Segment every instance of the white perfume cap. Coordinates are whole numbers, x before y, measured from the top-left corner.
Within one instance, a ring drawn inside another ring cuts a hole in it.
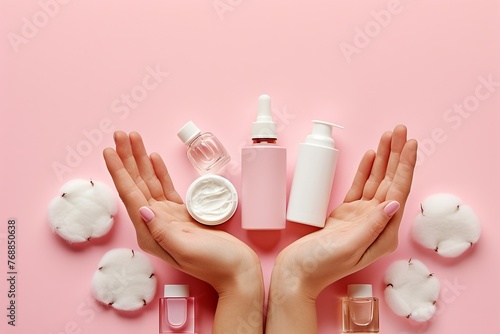
[[[164,288],[164,297],[174,297],[172,298],[179,297],[189,297],[189,286],[187,285],[165,285]]]
[[[201,130],[191,121],[189,121],[178,131],[177,136],[180,138],[182,142],[186,144],[188,143],[194,138],[201,133]]]
[[[277,139],[277,132],[276,123],[272,120],[271,107],[271,100],[269,95],[264,94],[259,96],[258,101],[258,112],[257,119],[252,125],[252,139],[259,138],[266,138]]]
[[[330,148],[334,148],[334,140],[332,136],[332,128],[335,127],[344,129],[343,127],[335,124],[317,120],[313,120],[313,129],[311,134],[306,137],[306,143],[311,145],[322,146]]]
[[[348,285],[348,297],[355,298],[362,298],[373,297],[372,286],[371,284],[350,284],[352,285]]]

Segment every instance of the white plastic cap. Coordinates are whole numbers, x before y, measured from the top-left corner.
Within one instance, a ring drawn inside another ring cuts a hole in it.
[[[271,100],[269,95],[264,94],[258,97],[258,112],[257,119],[252,125],[252,138],[266,138],[277,139],[277,132],[276,123],[272,120],[271,109]]]
[[[316,120],[313,120],[313,129],[311,134],[306,137],[306,143],[311,145],[322,146],[330,148],[334,148],[334,140],[332,136],[332,128],[335,127],[344,129],[343,127],[335,124]]]
[[[164,288],[164,297],[189,297],[189,286],[187,285],[165,285]]]
[[[372,286],[371,284],[350,284],[352,285],[348,285],[348,297],[355,298],[362,298],[373,297]]]
[[[201,133],[201,130],[191,121],[190,121],[184,125],[178,132],[177,135],[181,140],[185,144],[189,143],[192,139]]]

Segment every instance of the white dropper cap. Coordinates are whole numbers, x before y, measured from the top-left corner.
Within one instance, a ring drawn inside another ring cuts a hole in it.
[[[334,148],[334,140],[332,136],[332,128],[335,127],[343,129],[345,127],[331,123],[315,120],[313,120],[313,129],[311,134],[306,137],[306,143],[311,145],[322,146],[330,148]]]
[[[185,144],[189,143],[192,139],[201,133],[201,130],[191,121],[190,121],[184,125],[179,131],[177,135],[181,140]]]
[[[366,298],[373,297],[372,286],[371,284],[350,284],[352,285],[348,285],[348,296],[352,298]]]
[[[164,297],[169,297],[173,298],[178,297],[189,297],[189,286],[187,285],[165,285],[164,288]]]
[[[264,94],[259,96],[258,101],[258,112],[257,119],[252,125],[252,139],[259,138],[266,138],[277,139],[277,134],[276,123],[272,120],[271,109],[271,100],[269,95]]]

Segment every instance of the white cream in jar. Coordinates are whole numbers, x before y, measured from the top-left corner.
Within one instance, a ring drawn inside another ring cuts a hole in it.
[[[186,202],[187,210],[194,219],[203,224],[208,225],[218,225],[223,223],[231,218],[236,210],[238,205],[238,198],[236,190],[232,183],[225,178],[214,174],[209,174],[200,177],[193,182],[188,189],[186,195]]]

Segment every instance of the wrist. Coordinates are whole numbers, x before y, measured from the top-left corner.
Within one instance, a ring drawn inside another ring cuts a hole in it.
[[[212,333],[227,333],[242,332],[250,334],[259,334],[263,333],[264,316],[264,284],[259,261],[259,265],[240,273],[227,282],[222,289],[216,289],[219,295],[213,329]]]
[[[312,334],[317,333],[316,304],[316,299],[308,294],[300,278],[293,272],[277,264],[273,269],[269,291],[269,300],[267,312],[267,321],[266,328],[268,333],[293,333]]]
[[[308,303],[315,303],[317,294],[311,291],[304,279],[302,275],[298,272],[289,268],[289,267],[281,265],[277,263],[274,267],[272,272],[270,286],[270,301],[277,303],[281,303],[280,300],[295,300]]]
[[[260,261],[256,256],[252,261],[248,261],[246,265],[241,267],[238,271],[234,273],[219,286],[213,286],[221,299],[229,296],[237,296],[241,298],[260,296],[264,297],[264,289],[263,276]]]
[[[325,279],[326,275],[317,275],[319,269],[310,265],[309,258],[298,257],[287,253],[287,249],[278,255],[272,273],[271,285],[275,285],[276,291],[280,291],[282,295],[296,298],[300,298],[314,302],[319,294],[328,284],[325,284]]]

